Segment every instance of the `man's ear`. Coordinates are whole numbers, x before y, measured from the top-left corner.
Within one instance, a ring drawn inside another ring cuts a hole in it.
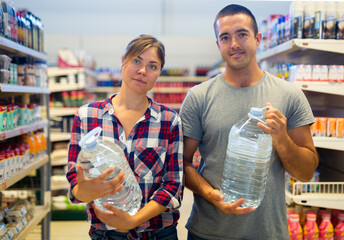
[[[260,43],[262,39],[262,33],[258,32],[256,36],[256,45],[257,47]]]

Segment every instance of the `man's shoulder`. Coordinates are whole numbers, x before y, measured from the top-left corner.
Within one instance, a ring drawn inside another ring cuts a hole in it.
[[[191,90],[188,90],[196,94],[203,94],[208,92],[211,91],[216,88],[216,87],[219,83],[220,82],[221,74],[218,75],[207,80],[189,89]]]

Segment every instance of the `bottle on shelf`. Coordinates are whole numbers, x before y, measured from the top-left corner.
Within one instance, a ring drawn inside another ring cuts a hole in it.
[[[288,225],[289,227],[289,239],[292,240],[303,240],[303,233],[302,228],[299,222],[299,214],[291,214],[290,217],[290,221]]]
[[[323,37],[324,19],[325,19],[326,13],[325,5],[323,1],[319,1],[315,3],[315,15],[314,34],[314,39],[322,39]]]
[[[291,38],[302,38],[303,34],[303,15],[304,9],[303,2],[300,0],[296,0],[292,2],[290,6],[290,14],[291,20],[290,18],[291,24]]]
[[[316,222],[316,214],[307,214],[306,218],[306,222],[303,229],[304,240],[319,240],[319,229]]]
[[[332,1],[329,1],[326,5],[326,14],[325,23],[323,31],[323,39],[335,39],[336,37],[336,19],[337,15],[336,8],[336,2]]]
[[[344,40],[344,2],[337,2],[337,32],[336,39],[342,40],[343,38]]]
[[[306,2],[305,1],[304,12],[304,32],[303,37],[306,38],[313,38],[314,34],[315,15],[315,9],[314,2],[311,0]]]
[[[266,133],[257,126],[258,121],[265,124],[264,119],[263,111],[266,107],[262,108],[252,108],[248,114],[248,116],[244,118],[236,124],[232,126],[229,135],[221,187],[221,191],[225,197],[224,202],[234,202],[242,198],[246,199],[242,206],[243,207],[248,207],[257,208],[264,196],[267,176],[269,167],[272,148],[272,139],[270,135]]]
[[[319,239],[322,240],[333,240],[334,238],[334,232],[333,225],[330,220],[331,218],[331,214],[329,213],[324,213],[323,215],[322,213],[322,218],[321,222],[319,226]]]
[[[81,150],[78,156],[77,161],[83,168],[85,176],[89,178],[94,178],[98,177],[106,170],[113,165],[115,168],[114,172],[108,177],[108,181],[114,178],[121,172],[123,172],[125,176],[125,180],[123,183],[124,188],[119,192],[113,195],[97,199],[94,202],[96,206],[105,211],[109,211],[102,206],[102,203],[107,202],[127,212],[131,215],[135,215],[141,205],[142,193],[137,181],[131,168],[130,167],[122,149],[116,144],[112,142],[104,140],[99,140],[102,129],[101,127],[97,127],[88,133],[80,140],[79,145]]]
[[[335,228],[335,240],[344,240],[344,213],[339,213],[338,218],[338,222]]]

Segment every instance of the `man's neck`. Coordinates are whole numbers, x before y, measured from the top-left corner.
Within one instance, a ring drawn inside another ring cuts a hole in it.
[[[225,70],[223,74],[224,79],[230,84],[235,87],[245,88],[248,87],[255,85],[261,78],[264,74],[264,72],[257,66],[256,66],[252,69],[240,69],[240,70],[229,68],[227,64],[226,65]]]

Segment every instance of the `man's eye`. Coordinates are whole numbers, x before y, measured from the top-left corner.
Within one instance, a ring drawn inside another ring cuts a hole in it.
[[[240,32],[239,37],[244,37],[248,35],[245,33],[241,33]]]
[[[230,39],[229,38],[228,36],[225,36],[221,38],[222,41],[226,41]]]

